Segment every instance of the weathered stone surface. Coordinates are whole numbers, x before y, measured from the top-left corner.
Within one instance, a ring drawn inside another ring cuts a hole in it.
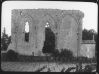
[[[69,50],[73,51],[74,55],[77,56],[77,51],[80,47],[81,35],[82,26],[81,21],[84,16],[85,15],[81,12],[77,10],[66,10],[50,9],[16,9],[12,10],[12,19],[11,28],[12,26],[11,31],[11,40],[12,42],[8,48],[9,49],[7,50],[12,49],[21,54],[26,55],[32,55],[34,51],[34,55],[36,56],[41,55],[37,53],[43,52],[42,51],[43,45],[44,45],[45,37],[45,27],[48,22],[49,24],[49,26],[53,32],[55,34],[56,38],[55,44],[57,49],[59,49],[59,50],[63,48],[63,49],[67,48],[65,49],[71,49]],[[25,39],[25,23],[28,22],[29,24],[29,42],[25,42],[24,37]],[[43,53],[41,54],[42,56],[43,54]]]
[[[86,57],[91,58],[95,57],[95,44],[82,44],[80,52],[81,56],[85,56]]]

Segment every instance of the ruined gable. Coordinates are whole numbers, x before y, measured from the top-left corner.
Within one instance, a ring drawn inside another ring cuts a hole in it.
[[[9,46],[8,49],[12,49],[21,54],[26,55],[32,55],[34,53],[35,56],[38,56],[38,53],[42,53],[41,55],[43,55],[42,50],[43,46],[44,46],[45,38],[45,28],[47,27],[45,27],[48,22],[49,24],[49,26],[52,31],[55,35],[55,48],[61,51],[61,49],[68,49],[72,51],[73,51],[74,55],[77,56],[77,50],[80,49],[80,45],[82,29],[82,22],[81,24],[82,19],[84,16],[85,15],[81,12],[77,10],[66,10],[50,9],[16,9],[12,10],[12,19],[11,28],[12,26],[11,33],[11,38],[12,42]],[[25,39],[25,23],[28,22],[29,24],[29,42],[25,42],[24,37]]]

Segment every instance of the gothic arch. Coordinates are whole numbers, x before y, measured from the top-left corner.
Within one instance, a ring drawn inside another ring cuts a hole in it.
[[[25,16],[21,18],[20,24],[22,31],[21,29],[23,39],[25,38],[25,26],[27,21],[29,25],[29,43],[30,41],[31,34],[32,32],[33,34],[32,29],[34,25],[34,23],[32,22],[34,22],[33,18],[32,18],[29,16]],[[25,40],[23,40],[23,41],[24,41]]]
[[[67,15],[62,19],[62,23],[60,27],[60,31],[59,36],[60,36],[59,41],[59,45],[60,45],[59,47],[58,45],[59,49],[63,49],[61,48],[66,49],[64,48],[72,50],[76,55],[77,53],[77,45],[78,47],[77,42],[78,36],[77,35],[78,29],[78,25],[75,19],[76,18],[71,17],[73,16]],[[70,46],[71,44],[72,46],[73,47]]]
[[[49,24],[49,26],[54,33],[55,28],[54,30],[54,24],[55,24],[53,19],[48,15],[45,16],[43,16],[40,20],[40,22],[37,26],[37,48],[38,50],[42,50],[43,46],[44,46],[45,36],[45,29],[48,22]]]
[[[55,27],[55,23],[54,18],[53,19],[51,15],[46,15],[42,17],[43,19],[42,18],[41,22],[45,29],[46,23],[49,23],[49,26],[54,33],[55,33],[55,29],[56,31]]]

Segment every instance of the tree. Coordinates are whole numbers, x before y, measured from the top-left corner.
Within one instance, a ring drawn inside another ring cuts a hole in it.
[[[92,37],[90,32],[86,29],[85,28],[82,32],[82,40],[92,40]]]
[[[96,42],[97,40],[97,32],[96,34],[95,30],[91,29],[89,31],[93,37]]]
[[[94,40],[97,41],[97,32],[96,34],[95,30],[91,29],[90,30],[84,29],[82,32],[82,40],[93,40],[93,36],[94,38]]]
[[[8,46],[11,41],[11,36],[8,36],[6,33],[5,27],[4,26],[4,30],[1,37],[1,50],[7,50]]]

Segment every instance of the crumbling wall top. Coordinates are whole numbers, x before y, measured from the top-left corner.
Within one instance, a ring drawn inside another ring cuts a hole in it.
[[[47,13],[52,12],[56,14],[57,15],[58,14],[62,14],[62,15],[66,14],[70,14],[71,15],[72,14],[73,16],[73,14],[81,18],[81,20],[84,16],[84,13],[82,11],[78,10],[68,10],[56,9],[13,9],[12,12],[14,11],[16,13],[17,12],[21,12],[19,13],[24,12],[29,12],[30,11],[32,13],[38,13],[36,12],[40,13],[38,12],[43,13],[41,12]]]

